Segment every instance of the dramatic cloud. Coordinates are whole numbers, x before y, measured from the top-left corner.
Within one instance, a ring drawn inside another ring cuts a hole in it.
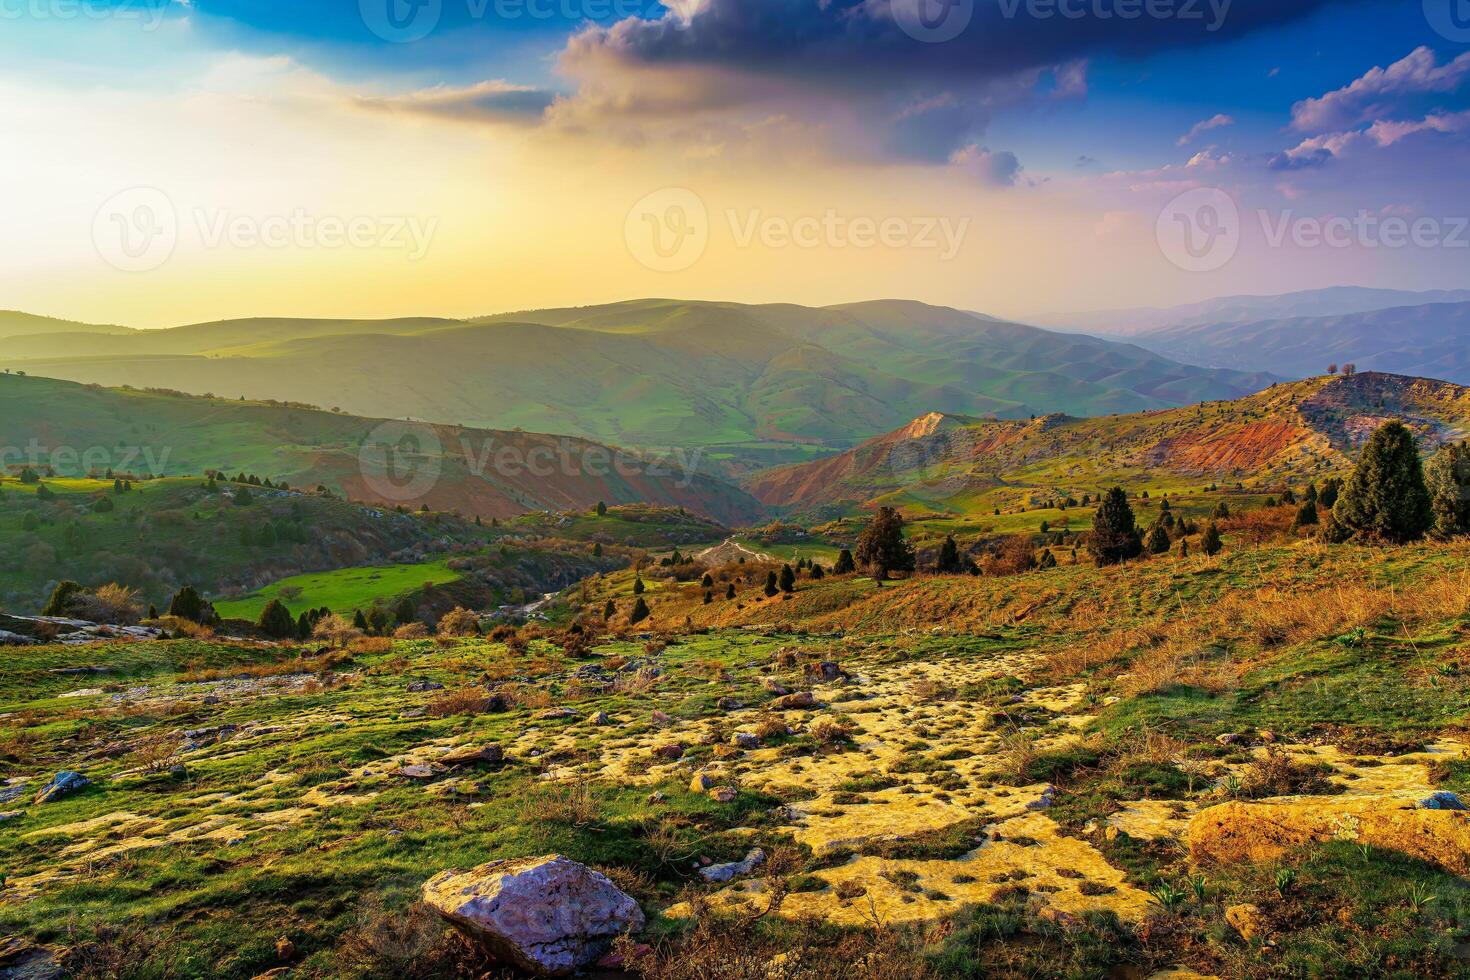
[[[1183,146],[1187,145],[1204,132],[1223,127],[1233,125],[1235,121],[1232,116],[1221,113],[1197,123],[1178,139],[1177,146]]]
[[[1302,132],[1321,132],[1348,128],[1386,116],[1400,108],[1404,100],[1416,96],[1455,92],[1470,74],[1470,51],[1441,66],[1433,51],[1422,46],[1387,68],[1375,67],[1345,87],[1296,103],[1292,110],[1292,127]]]

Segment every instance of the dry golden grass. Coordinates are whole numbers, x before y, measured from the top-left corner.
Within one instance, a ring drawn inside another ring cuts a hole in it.
[[[430,701],[425,707],[426,713],[431,717],[442,718],[460,715],[472,715],[481,713],[489,709],[491,702],[489,692],[481,688],[471,687],[464,687],[444,693]]]

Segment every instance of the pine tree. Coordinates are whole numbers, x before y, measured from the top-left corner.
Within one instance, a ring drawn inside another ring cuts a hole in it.
[[[84,593],[82,586],[77,582],[69,580],[63,580],[55,587],[47,603],[41,611],[41,616],[54,617],[70,617],[73,613],[73,607],[76,602]]]
[[[1431,459],[1425,469],[1426,484],[1431,496],[1431,507],[1434,518],[1433,531],[1438,536],[1444,538],[1470,533],[1470,443],[1463,442],[1444,446]]]
[[[262,610],[256,625],[266,635],[276,639],[288,639],[296,634],[296,622],[289,611],[279,600],[271,599]]]
[[[150,604],[147,611],[147,620],[157,620],[159,617],[158,611],[156,605]]]
[[[852,573],[855,569],[855,564],[852,553],[849,549],[844,548],[840,552],[839,556],[833,568],[833,574],[839,575]]]
[[[777,573],[773,571],[768,572],[766,583],[764,587],[764,594],[768,597],[774,597],[779,591],[777,579]]]
[[[812,562],[810,566],[810,577],[814,580],[820,580],[824,578],[825,572],[820,564]]]
[[[406,625],[414,621],[417,611],[414,603],[409,597],[404,597],[396,604],[394,615],[397,625]]]
[[[956,542],[952,535],[947,535],[940,548],[937,563],[937,570],[942,574],[956,574],[960,572],[962,567]]]
[[[1162,523],[1156,523],[1150,530],[1145,541],[1145,548],[1151,554],[1164,554],[1170,549],[1171,543],[1168,533]]]
[[[607,511],[607,506],[604,501],[599,501],[595,508],[597,516],[602,517],[606,515]]]
[[[1230,517],[1231,512],[1227,502],[1223,501],[1218,502],[1211,515],[1214,520],[1224,520]]]
[[[355,612],[353,620],[353,626],[357,629],[366,632],[370,629],[369,624],[362,610],[358,608]]]
[[[1187,539],[1181,538],[1179,542],[1178,554],[1181,559],[1189,557],[1189,548]]]
[[[616,615],[616,607],[614,602],[612,599],[608,599],[603,610],[603,618],[606,620],[610,620]]]
[[[603,548],[601,542],[595,542],[592,551],[593,557],[603,557]]]
[[[706,571],[701,580],[701,586],[707,589],[712,588],[714,583],[711,575]]]
[[[1331,477],[1324,480],[1320,492],[1318,501],[1319,507],[1329,510],[1333,509],[1339,497],[1344,482],[1339,477]]]
[[[206,612],[208,605],[202,599],[194,588],[186,585],[179,589],[173,597],[168,610],[168,615],[205,625],[211,617]]]
[[[1334,513],[1340,523],[1360,536],[1395,543],[1417,540],[1430,529],[1434,516],[1415,437],[1401,422],[1391,421],[1378,429],[1365,446],[1355,469],[1334,507]]]
[[[733,600],[736,596],[736,591],[734,583],[732,582],[728,584],[725,596],[727,600]]]
[[[648,618],[650,614],[650,609],[641,595],[637,597],[629,616],[629,624],[636,624]]]
[[[310,612],[303,612],[297,620],[296,629],[297,640],[304,641],[311,637],[314,626],[313,618]]]
[[[904,520],[894,507],[881,506],[860,537],[855,552],[856,561],[871,569],[874,577],[880,581],[886,579],[891,571],[912,571],[916,565],[913,550],[903,536]]]
[[[1055,557],[1049,548],[1044,548],[1041,554],[1038,563],[1041,570],[1055,568],[1057,564]]]
[[[1206,527],[1201,542],[1201,548],[1207,556],[1214,557],[1222,550],[1223,544],[1217,524],[1212,520]]]
[[[1116,486],[1106,494],[1094,515],[1092,532],[1088,536],[1087,544],[1089,552],[1098,566],[1114,565],[1138,556],[1142,550],[1142,545],[1132,509],[1122,488]]]
[[[1319,522],[1319,516],[1316,503],[1308,499],[1299,507],[1293,520],[1292,529],[1295,530],[1303,527],[1316,526]]]
[[[641,578],[641,576],[635,577],[635,581],[632,588],[632,593],[636,596],[640,596],[645,592],[646,588],[645,584]]]
[[[1297,499],[1292,489],[1288,486],[1283,493],[1281,497],[1281,503],[1285,505],[1291,505],[1293,506],[1297,504]]]
[[[789,594],[794,592],[795,578],[795,573],[789,564],[784,564],[781,570],[779,578],[779,587],[781,591]]]

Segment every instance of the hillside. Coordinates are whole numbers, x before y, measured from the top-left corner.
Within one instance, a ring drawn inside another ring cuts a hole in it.
[[[1339,286],[1275,295],[1231,295],[1173,307],[1151,307],[1037,315],[1026,320],[1056,330],[1074,330],[1138,340],[1156,332],[1170,328],[1305,317],[1334,317],[1408,306],[1470,302],[1470,289],[1414,291],[1347,286]]]
[[[462,321],[407,319],[387,321],[241,320],[103,336],[87,333],[37,335],[6,343],[3,366],[42,375],[115,386],[158,387],[318,404],[354,413],[567,433],[633,447],[685,446],[711,449],[735,471],[785,461],[806,461],[827,448],[844,448],[926,411],[1010,417],[1056,411],[1084,414],[1137,411],[1245,394],[1269,383],[1271,376],[1186,367],[1134,346],[1053,332],[914,302],[889,301],[825,307],[643,300],[595,307],[520,312]]]
[[[1444,382],[1364,372],[1351,377],[1323,377],[1277,386],[1243,399],[1133,415],[1084,419],[1055,414],[1028,421],[983,420],[933,413],[830,459],[766,472],[748,482],[749,491],[769,506],[806,511],[849,509],[882,501],[942,513],[971,513],[1063,495],[1081,495],[1115,483],[1141,488],[1170,489],[1216,481],[1280,483],[1342,470],[1371,431],[1388,418],[1403,418],[1420,432],[1427,447],[1470,435],[1470,389]]]
[[[1300,377],[1320,373],[1331,363],[1355,363],[1360,370],[1386,371],[1470,384],[1470,301],[1398,307],[1343,315],[1177,325],[1136,338],[1138,343],[1165,355],[1213,366],[1250,370],[1267,365],[1277,373]]]
[[[249,473],[300,488],[323,485],[353,500],[491,517],[508,517],[534,510],[586,510],[598,502],[680,505],[724,524],[743,524],[762,516],[761,505],[744,492],[702,471],[699,457],[672,454],[664,458],[643,458],[581,439],[524,432],[394,424],[301,406],[195,397],[167,391],[116,390],[47,379],[0,374],[0,447],[12,447],[4,463],[14,470],[27,461],[53,466],[59,475],[80,477],[109,468],[151,475],[200,475],[211,469]]]

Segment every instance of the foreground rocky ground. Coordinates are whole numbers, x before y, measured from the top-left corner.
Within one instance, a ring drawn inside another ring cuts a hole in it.
[[[1456,975],[1470,962],[1469,830],[1456,793],[1470,788],[1461,722],[1470,706],[1470,623],[1463,549],[1402,549],[1365,581],[1361,554],[1294,548],[1138,572],[1070,568],[1014,580],[930,580],[882,590],[897,611],[940,588],[965,591],[966,608],[1031,607],[1006,623],[945,622],[909,630],[898,611],[886,628],[732,627],[584,638],[533,626],[492,639],[359,640],[343,651],[189,640],[14,648],[0,673],[0,874],[0,968],[90,976],[482,976],[493,944],[448,929],[444,885],[489,887],[482,865],[564,855],[637,904],[608,918],[637,935],[588,944],[587,958],[650,976],[1151,976]],[[805,604],[829,620],[874,601],[871,583],[837,578],[740,614],[776,619]],[[1175,596],[1177,602],[1096,613],[1115,591]],[[1311,577],[1312,597],[1255,590],[1296,576]],[[676,597],[655,591],[656,611]]]

